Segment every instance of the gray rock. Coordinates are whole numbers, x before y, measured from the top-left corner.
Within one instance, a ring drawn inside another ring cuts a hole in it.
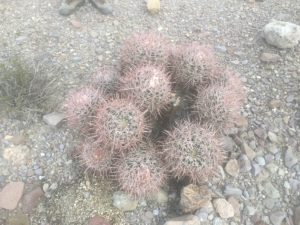
[[[257,176],[261,171],[262,170],[261,166],[255,163],[253,163],[252,168],[252,170],[251,171],[253,176]]]
[[[279,142],[278,138],[276,134],[270,131],[268,132],[268,136],[271,142],[278,143],[279,143]]]
[[[228,49],[224,46],[217,45],[216,47],[215,45],[215,49],[220,52],[225,53],[227,50]]]
[[[246,205],[246,210],[248,215],[251,216],[253,216],[256,212],[257,211],[255,207],[248,205],[247,207]]]
[[[271,182],[267,182],[263,184],[263,187],[264,191],[268,197],[276,199],[276,198],[280,198],[280,192],[275,188]]]
[[[268,44],[281,48],[285,49],[286,48],[292,48],[297,45],[300,39],[300,26],[297,25],[289,22],[286,22],[274,20],[273,21],[266,25],[263,30],[263,35]]]
[[[247,157],[251,160],[253,160],[255,158],[256,154],[256,153],[247,143],[243,143],[243,150]]]
[[[241,189],[232,187],[228,185],[226,185],[224,191],[224,195],[227,196],[236,196],[238,197],[242,196],[242,192],[243,193]]]
[[[51,126],[54,126],[55,127],[59,125],[66,117],[64,114],[56,112],[52,112],[52,113],[44,115],[43,117],[43,121],[47,124]]]
[[[223,225],[223,222],[221,218],[217,217],[213,219],[213,225]]]
[[[270,221],[271,221],[273,225],[281,225],[282,221],[284,220],[287,215],[286,213],[281,211],[279,211],[272,213],[270,216]]]
[[[292,190],[294,191],[298,190],[299,187],[300,189],[300,181],[292,178],[290,178],[289,181],[290,185]]]
[[[200,210],[199,210],[194,214],[199,218],[200,222],[204,222],[208,220],[208,213],[204,212]]]
[[[265,198],[267,199],[264,199],[263,203],[266,208],[271,209],[273,208],[277,200],[275,199],[269,198]]]
[[[289,168],[293,167],[298,161],[297,157],[295,156],[291,147],[288,147],[287,151],[286,149],[285,158],[285,166]]]
[[[193,215],[187,215],[185,216],[177,217],[170,220],[165,223],[164,225],[200,225],[201,223],[198,217]]]
[[[240,156],[238,160],[238,161],[240,168],[240,172],[245,173],[245,172],[249,172],[250,171],[252,167],[251,168],[251,163],[247,156],[243,154],[243,155]]]
[[[135,210],[138,204],[138,201],[132,198],[128,195],[123,192],[119,191],[113,194],[113,205],[117,208],[123,211],[131,211]]]
[[[281,59],[279,55],[277,54],[264,52],[264,53],[261,54],[260,59],[263,62],[269,63],[270,62],[276,62],[280,60]]]

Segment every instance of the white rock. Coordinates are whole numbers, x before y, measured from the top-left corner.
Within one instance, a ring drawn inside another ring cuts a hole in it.
[[[59,125],[64,118],[65,120],[65,115],[61,113],[56,112],[52,112],[52,113],[47,114],[43,116],[43,121],[47,124],[51,126],[55,126],[54,127]]]
[[[289,22],[286,22],[274,20],[273,21],[269,23],[264,27],[263,31],[263,35],[268,44],[284,49],[287,48],[292,48],[297,45],[300,39],[300,26],[297,25]]]
[[[160,10],[160,0],[147,0],[147,7],[148,11],[152,14],[155,14],[159,12]]]
[[[130,197],[130,196],[123,192],[118,191],[113,194],[113,205],[117,208],[123,211],[131,211],[135,210],[138,204],[138,201]]]

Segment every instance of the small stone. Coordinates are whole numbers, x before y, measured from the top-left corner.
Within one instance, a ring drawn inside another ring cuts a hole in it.
[[[15,209],[17,207],[18,203],[22,196],[24,188],[24,183],[22,182],[10,182],[1,190],[0,195],[0,208],[11,210]]]
[[[25,145],[27,140],[27,139],[26,135],[24,135],[20,134],[22,135],[11,136],[8,140],[9,141],[15,145]]]
[[[268,197],[276,199],[276,198],[280,198],[280,195],[279,191],[275,188],[271,182],[267,182],[263,184],[263,187],[264,191]]]
[[[289,103],[293,102],[294,98],[294,95],[289,95],[286,99],[287,102]]]
[[[194,212],[198,209],[210,203],[212,196],[212,194],[209,189],[207,185],[198,186],[193,184],[191,184],[184,187],[181,192],[180,206],[184,213]]]
[[[158,216],[160,214],[160,210],[158,209],[154,209],[153,211],[153,215]]]
[[[44,183],[43,186],[43,190],[44,192],[48,192],[49,188],[49,184],[48,183]]]
[[[251,216],[255,215],[256,211],[257,211],[255,207],[251,206],[247,205],[249,206],[246,206],[246,209],[249,216]]]
[[[138,204],[138,201],[133,199],[128,195],[123,192],[118,191],[113,194],[113,205],[117,208],[123,211],[131,211],[135,210]]]
[[[157,14],[160,10],[160,0],[147,0],[147,7],[148,11],[152,14]]]
[[[44,115],[43,117],[43,121],[47,124],[54,127],[58,126],[62,121],[63,120],[65,119],[65,115],[61,113],[56,112],[52,112],[52,113]]]
[[[234,209],[231,204],[226,201],[226,199],[219,198],[213,201],[214,208],[215,206],[216,211],[220,216],[220,217],[225,219],[230,218],[234,216]]]
[[[152,197],[153,200],[160,204],[164,204],[168,202],[168,193],[165,191],[161,189],[160,190],[154,193]]]
[[[213,223],[211,224],[216,225],[223,225],[223,222],[221,218],[217,217],[213,219]]]
[[[269,104],[269,105],[271,109],[280,108],[282,104],[280,100],[274,99],[270,101]]]
[[[270,173],[274,174],[275,173],[278,171],[278,166],[276,164],[272,163],[271,163],[266,166],[266,167]]]
[[[294,213],[294,224],[296,225],[300,225],[300,206],[299,206],[295,208]]]
[[[289,22],[286,22],[274,20],[273,21],[269,23],[264,27],[263,31],[263,35],[268,44],[284,49],[287,48],[292,48],[297,45],[300,39],[300,26],[297,25]]]
[[[100,216],[96,216],[98,215],[94,216],[88,221],[88,225],[111,225],[111,223],[109,222],[104,218]]]
[[[264,157],[260,156],[259,156],[255,158],[255,160],[260,166],[264,166],[266,163]]]
[[[270,221],[271,221],[273,225],[281,225],[282,222],[286,217],[287,216],[285,212],[279,211],[275,212],[270,215]]]
[[[259,183],[268,179],[270,175],[265,169],[262,169],[260,173],[258,175],[256,179],[257,183],[258,181]]]
[[[27,214],[30,214],[33,210],[39,203],[41,198],[44,194],[43,190],[39,187],[37,187],[28,193],[24,195],[22,204],[23,212]]]
[[[218,45],[214,47],[216,48],[215,49],[220,52],[224,53],[228,50],[227,49],[225,46]]]
[[[223,143],[224,149],[228,152],[232,152],[234,149],[235,144],[232,138],[228,136],[225,136],[223,139]]]
[[[73,27],[78,29],[82,27],[80,26],[82,26],[80,21],[75,19],[71,19],[73,20],[70,20],[70,22]]]
[[[226,200],[231,204],[234,209],[234,215],[239,218],[240,216],[240,212],[241,206],[239,202],[236,198],[231,196],[232,197],[230,197]]]
[[[263,204],[264,204],[266,208],[271,209],[273,208],[277,200],[275,199],[270,198],[266,198],[265,200],[264,198]]]
[[[285,158],[285,166],[288,168],[290,168],[294,166],[298,161],[297,157],[295,156],[291,147],[288,147],[287,151],[286,149]]]
[[[198,218],[199,218],[200,222],[204,222],[208,220],[208,213],[198,210],[195,214]]]
[[[292,190],[294,191],[298,190],[298,187],[300,190],[300,181],[295,179],[290,178],[289,181],[290,185]]]
[[[269,145],[267,150],[273,154],[275,154],[279,152],[281,150],[278,148],[279,147],[273,144],[272,144],[270,145]]]
[[[225,167],[225,171],[230,175],[234,177],[237,177],[239,173],[239,165],[237,160],[236,159],[232,159],[230,160],[229,160]]]
[[[193,215],[187,215],[185,216],[177,217],[170,220],[165,223],[164,225],[201,225],[201,223],[198,217]]]
[[[268,132],[268,136],[271,142],[275,143],[279,143],[279,142],[278,138],[276,134],[270,131]]]
[[[256,154],[256,153],[247,143],[243,143],[243,150],[247,157],[251,160],[253,160],[255,158]]]
[[[263,62],[269,63],[272,62],[277,62],[281,59],[279,55],[277,54],[264,52],[264,53],[261,54],[260,59]]]
[[[262,168],[260,167],[261,166],[255,163],[253,163],[251,173],[252,171],[253,176],[256,176],[261,172]]]
[[[252,167],[251,168],[251,163],[247,156],[243,154],[243,155],[240,156],[238,160],[238,161],[240,168],[240,172],[245,173],[250,171]]]
[[[224,189],[224,195],[227,196],[235,196],[239,197],[242,196],[243,193],[241,189],[232,187],[228,185],[226,185]]]

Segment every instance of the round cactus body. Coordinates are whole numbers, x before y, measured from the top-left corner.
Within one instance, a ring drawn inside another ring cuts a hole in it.
[[[66,98],[64,106],[66,111],[67,119],[69,125],[74,128],[83,127],[81,126],[87,125],[93,114],[95,109],[100,105],[104,104],[106,102],[102,94],[99,90],[89,86],[78,89],[80,90],[70,92]]]
[[[201,122],[202,123],[206,123],[211,125],[215,130],[222,131],[233,126],[235,119],[239,117],[245,96],[242,83],[238,76],[233,73],[229,71],[225,71],[223,80],[199,92],[196,97],[193,108],[194,108],[194,112]]]
[[[94,127],[96,134],[97,138],[102,142],[109,146],[114,150],[125,150],[129,148],[134,147],[140,142],[146,129],[146,126],[144,117],[144,113],[139,110],[133,103],[124,99],[116,99],[108,103],[103,106],[99,107],[94,123]]]
[[[161,66],[166,66],[168,62],[169,52],[169,43],[162,38],[162,37],[157,34],[149,32],[150,33],[136,33],[131,36],[125,41],[121,54],[121,68],[123,73],[125,73],[133,68],[135,68],[144,65],[151,64]]]
[[[170,57],[170,69],[173,74],[175,82],[179,84],[184,88],[198,87],[204,87],[208,85],[212,82],[218,77],[219,73],[219,66],[213,52],[209,47],[201,45],[195,44],[189,44],[180,46],[174,49]]]
[[[173,95],[171,91],[171,83],[168,75],[164,71],[164,70],[158,67],[148,65],[139,68],[127,74],[123,80],[123,84],[121,88],[121,94],[132,100],[132,101],[144,111],[147,111],[152,116],[156,117],[172,103],[173,99]]]
[[[117,168],[117,178],[121,187],[121,189],[135,197],[146,197],[158,191],[164,184],[166,180],[166,172],[160,160],[155,153],[155,149],[153,145],[149,143],[142,143],[134,150],[129,152],[126,156],[122,157],[118,163]]]
[[[117,71],[111,68],[101,68],[93,75],[91,85],[97,89],[99,89],[103,91],[104,93],[109,94],[113,94],[117,89],[119,85],[119,75]]]
[[[186,121],[176,125],[173,131],[167,133],[167,137],[162,147],[166,163],[173,175],[179,179],[188,177],[192,183],[198,184],[206,181],[214,176],[218,174],[218,166],[224,161],[224,153],[221,147],[221,142],[210,129],[202,127],[197,123],[193,123]]]
[[[111,170],[113,161],[112,153],[105,146],[100,143],[89,141],[85,141],[81,146],[79,150],[79,157],[81,164],[87,168],[87,169],[97,173],[103,176],[107,176]]]

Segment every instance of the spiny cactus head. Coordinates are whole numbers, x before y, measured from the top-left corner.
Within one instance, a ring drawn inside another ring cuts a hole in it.
[[[220,68],[217,61],[212,49],[210,47],[193,43],[190,44],[179,46],[173,50],[170,56],[170,62],[169,66],[174,76],[175,81],[183,87],[189,89],[187,88],[200,87],[205,87],[214,81],[219,76]]]
[[[147,111],[151,116],[158,117],[161,113],[169,107],[172,102],[174,97],[171,91],[171,84],[169,76],[166,74],[162,68],[150,65],[146,65],[133,70],[124,77],[122,81],[121,91],[120,91],[122,95],[130,99],[138,106],[144,111]]]
[[[122,157],[118,163],[117,168],[117,178],[121,187],[121,189],[128,193],[134,197],[146,197],[158,191],[164,184],[166,180],[166,171],[161,161],[158,157],[155,151],[155,147],[150,143],[142,143],[135,149],[129,152],[126,156]]]
[[[127,39],[124,44],[121,54],[121,68],[123,73],[125,73],[132,68],[138,67],[143,65],[150,64],[161,66],[166,66],[168,62],[169,52],[169,43],[163,38],[159,35],[153,32],[149,32],[147,33],[136,33],[129,37]]]
[[[114,94],[116,91],[119,85],[119,74],[116,69],[111,68],[107,67],[102,67],[104,68],[100,68],[92,77],[92,80],[91,85],[93,85],[96,89],[100,89],[101,90],[106,94]]]
[[[83,87],[78,90],[72,91],[68,94],[64,103],[64,107],[66,111],[68,125],[74,128],[76,128],[81,127],[89,122],[94,111],[97,107],[105,103],[105,100],[102,93],[98,90],[90,86],[87,86]]]
[[[106,177],[111,172],[113,164],[113,158],[112,153],[107,147],[100,143],[95,142],[94,140],[88,139],[86,141],[81,144],[79,150],[78,149],[79,158],[81,165],[93,172]]]
[[[191,182],[197,184],[205,182],[218,174],[218,166],[222,163],[225,158],[224,150],[223,152],[221,142],[210,128],[201,127],[200,123],[192,123],[187,120],[176,125],[175,129],[167,133],[167,137],[162,146],[165,161],[172,174],[179,179],[185,178],[189,178]]]
[[[217,130],[221,132],[233,126],[234,122],[240,115],[241,109],[245,98],[245,94],[242,83],[238,76],[231,72],[227,71],[224,75],[223,81],[210,86],[203,90],[199,91],[196,97],[193,108],[194,108],[194,113],[202,123],[206,123],[211,125]]]
[[[139,110],[133,103],[125,99],[115,99],[98,108],[96,118],[94,122],[94,126],[96,137],[106,145],[110,146],[114,150],[126,150],[130,148],[135,147],[141,140],[144,134],[147,130],[146,122],[144,118],[144,113]]]

